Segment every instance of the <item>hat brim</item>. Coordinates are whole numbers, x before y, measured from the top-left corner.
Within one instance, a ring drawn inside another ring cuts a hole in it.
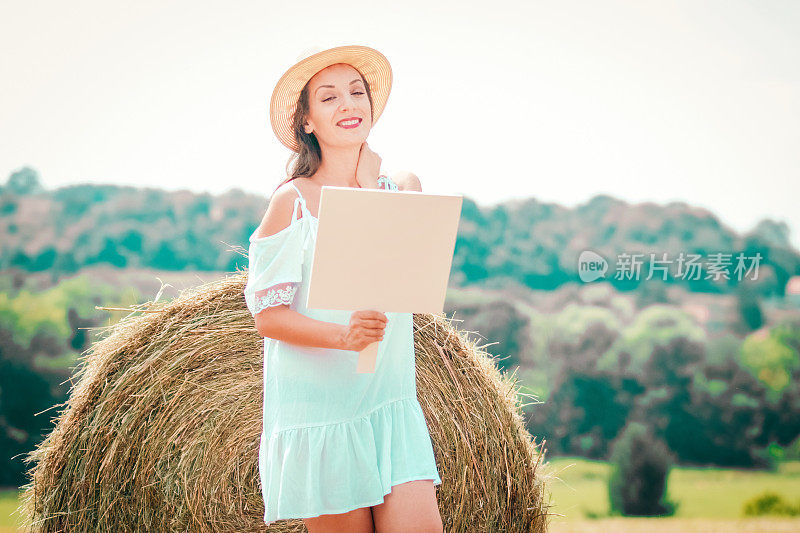
[[[273,131],[283,145],[295,152],[299,152],[299,147],[295,139],[292,124],[300,93],[308,81],[321,70],[333,64],[346,63],[359,70],[369,85],[373,108],[373,125],[375,124],[385,108],[392,85],[392,70],[387,58],[376,50],[365,46],[352,45],[331,48],[306,57],[295,64],[284,73],[275,86],[270,102],[270,120]]]

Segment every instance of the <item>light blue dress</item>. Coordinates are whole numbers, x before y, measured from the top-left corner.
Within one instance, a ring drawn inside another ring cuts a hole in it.
[[[382,503],[395,485],[414,480],[432,479],[435,485],[441,484],[428,427],[417,398],[412,313],[385,312],[388,322],[379,349],[374,373],[355,373],[359,352],[297,345],[264,337],[263,422],[259,453],[259,472],[265,508],[264,522],[268,525],[279,519],[315,517],[324,514],[337,514]],[[297,312],[318,320],[348,325],[352,311],[306,308],[307,294],[319,220],[310,213],[299,190],[292,182],[298,196],[290,225],[273,235],[249,239],[249,272],[244,294],[248,308],[253,316],[267,307],[285,304]],[[298,208],[302,208],[302,217],[298,219]],[[387,186],[397,189],[390,179]]]

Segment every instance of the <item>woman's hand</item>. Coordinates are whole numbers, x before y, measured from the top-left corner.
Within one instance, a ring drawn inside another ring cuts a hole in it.
[[[365,140],[360,149],[356,172],[356,180],[361,188],[379,188],[378,181],[382,160],[380,156],[369,148],[368,144]]]
[[[372,310],[360,310],[352,313],[349,324],[345,327],[340,344],[342,346],[340,349],[360,352],[368,346],[383,339],[386,325],[389,320],[384,313]]]

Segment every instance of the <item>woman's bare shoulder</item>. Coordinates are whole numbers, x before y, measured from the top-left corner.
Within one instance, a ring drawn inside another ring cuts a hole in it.
[[[410,171],[406,170],[400,170],[392,173],[389,177],[398,187],[401,190],[408,190],[422,192],[421,182],[417,175]]]
[[[297,191],[292,187],[291,183],[286,182],[277,189],[270,198],[266,211],[258,227],[254,233],[255,238],[260,238],[276,234],[290,225],[295,201],[298,197]]]
[[[318,212],[319,201],[321,193],[321,187],[318,183],[314,182],[312,178],[306,177],[294,178],[294,184],[299,190],[304,200],[309,211],[316,217],[315,213]]]

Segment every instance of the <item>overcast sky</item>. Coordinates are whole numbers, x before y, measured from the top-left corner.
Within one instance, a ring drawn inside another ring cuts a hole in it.
[[[682,201],[710,209],[737,232],[749,229],[764,216],[789,223],[795,247],[800,248],[800,2],[789,1],[502,1],[306,2],[113,1],[29,2],[5,0],[0,10],[0,180],[27,164],[37,169],[46,188],[81,182],[124,184],[220,193],[234,186],[267,197],[283,176],[289,151],[276,140],[268,123],[268,99],[278,78],[309,45],[365,44],[383,52],[393,65],[394,85],[386,110],[369,137],[370,146],[383,158],[384,170],[409,169],[419,174],[426,193],[463,194],[484,205],[527,196],[572,207],[601,192],[632,202]]]

